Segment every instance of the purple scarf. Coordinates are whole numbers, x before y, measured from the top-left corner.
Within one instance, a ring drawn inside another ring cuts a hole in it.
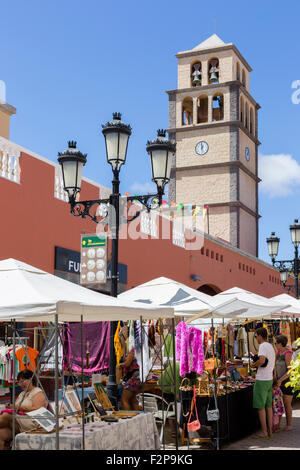
[[[90,374],[109,368],[109,349],[110,326],[109,322],[83,322],[83,366],[84,373]],[[81,372],[81,324],[76,322],[77,323],[66,323],[64,330],[64,369],[68,369],[69,363],[72,370],[77,372]],[[89,351],[89,363],[87,366],[87,351]]]

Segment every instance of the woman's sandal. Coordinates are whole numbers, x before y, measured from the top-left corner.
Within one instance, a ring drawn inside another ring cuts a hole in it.
[[[257,434],[256,434],[251,437],[254,439],[269,439],[269,435]]]

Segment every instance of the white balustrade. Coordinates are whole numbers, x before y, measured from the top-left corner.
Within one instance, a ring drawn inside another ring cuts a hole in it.
[[[0,176],[16,183],[20,183],[20,167],[19,163],[20,151],[18,148],[18,146],[3,138],[0,138]]]

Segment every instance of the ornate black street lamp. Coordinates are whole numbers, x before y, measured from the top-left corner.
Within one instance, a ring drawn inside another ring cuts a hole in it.
[[[118,290],[118,249],[119,231],[120,195],[119,188],[120,184],[119,175],[121,166],[125,164],[129,139],[131,132],[131,127],[121,121],[121,113],[113,113],[113,119],[101,127],[105,139],[107,162],[111,165],[113,173],[112,192],[108,199],[89,200],[81,201],[77,200],[77,196],[80,192],[81,188],[82,169],[86,162],[86,155],[76,149],[76,142],[70,141],[66,151],[58,154],[58,160],[62,167],[64,189],[68,194],[71,213],[75,216],[84,218],[88,216],[96,223],[102,223],[109,213],[114,215],[110,218],[112,244],[111,249],[111,295],[117,298]],[[167,139],[165,130],[158,130],[157,138],[147,143],[146,149],[150,156],[152,172],[152,179],[157,185],[157,194],[128,196],[127,201],[131,202],[138,201],[145,207],[148,212],[162,203],[165,186],[170,181],[171,160],[175,150],[175,143]],[[114,346],[114,336],[118,322],[111,322],[110,335],[110,351],[109,374],[107,388],[108,396],[116,407],[118,390],[116,382],[116,362]],[[130,222],[140,215],[139,211],[125,222]]]
[[[268,247],[269,254],[272,260],[273,266],[279,268],[281,280],[283,284],[284,288],[288,288],[289,291],[292,287],[286,285],[288,278],[288,274],[293,274],[295,282],[294,286],[295,292],[295,296],[298,300],[299,296],[299,284],[298,280],[299,272],[299,266],[298,246],[300,243],[300,225],[297,219],[295,219],[294,224],[290,225],[290,229],[291,239],[294,246],[294,260],[275,260],[278,254],[278,250],[280,239],[272,232],[271,236],[266,239]]]

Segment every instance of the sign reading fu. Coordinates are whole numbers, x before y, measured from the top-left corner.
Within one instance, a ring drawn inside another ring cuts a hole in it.
[[[63,271],[71,273],[80,274],[80,253],[76,251],[71,250],[60,247],[55,247],[55,270]]]

